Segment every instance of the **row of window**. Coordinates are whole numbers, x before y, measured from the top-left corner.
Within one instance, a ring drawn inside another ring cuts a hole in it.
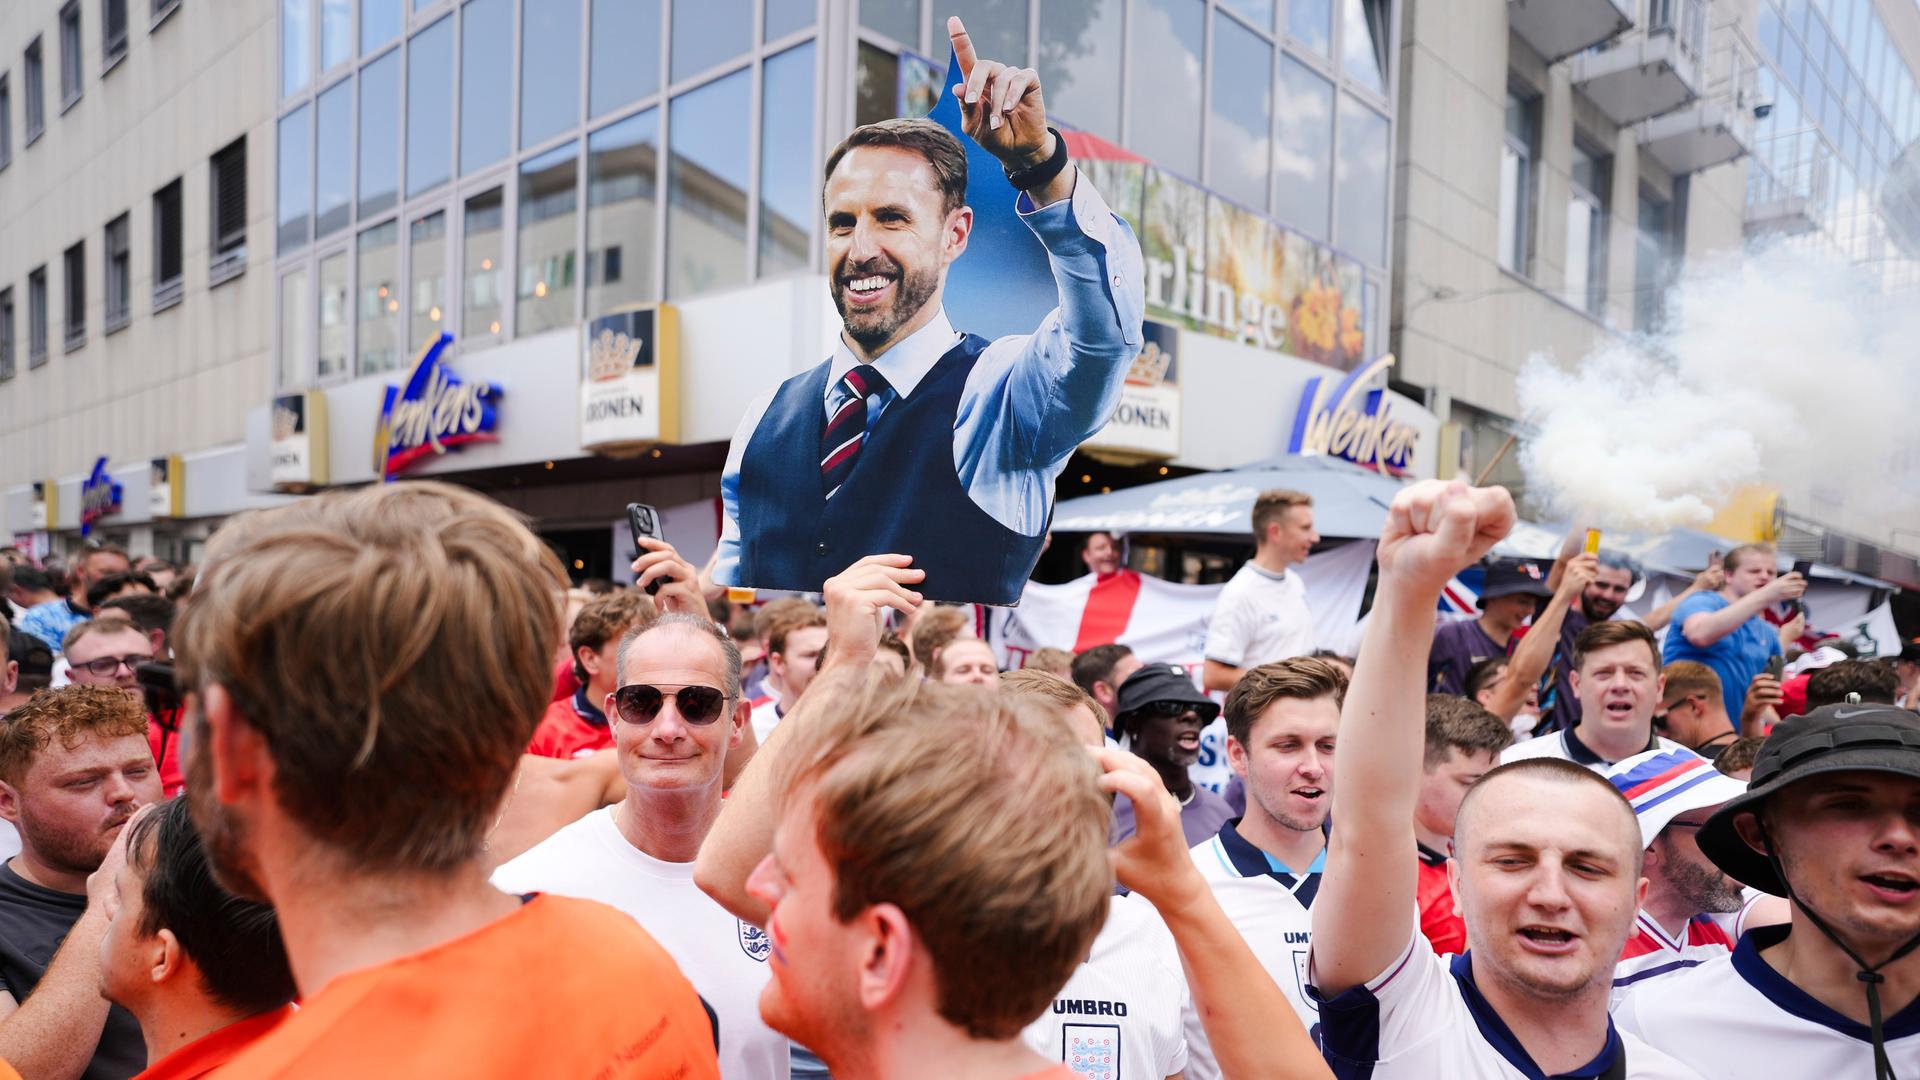
[[[65,111],[81,98],[84,88],[82,49],[82,0],[68,0],[59,11],[59,21],[61,112]],[[42,38],[36,35],[25,48],[22,62],[25,146],[30,146],[45,132],[44,63]],[[128,0],[99,0],[102,41],[102,77],[118,63],[129,48]],[[11,162],[12,146],[11,88],[9,72],[0,71],[0,169]],[[155,26],[180,5],[180,0],[146,0],[150,9],[150,25]]]
[[[210,285],[216,285],[244,272],[246,260],[246,144],[244,135],[209,158],[211,244]],[[183,294],[183,178],[177,177],[151,195],[152,311],[157,313],[179,302]],[[105,307],[102,332],[109,335],[129,325],[132,309],[132,224],[130,210],[109,221],[103,231]],[[82,239],[66,249],[61,259],[63,351],[72,353],[87,342],[86,240]],[[38,368],[48,361],[50,337],[48,267],[44,264],[29,272],[26,286],[27,350],[29,368]],[[0,381],[15,375],[15,292],[11,285],[0,289]]]

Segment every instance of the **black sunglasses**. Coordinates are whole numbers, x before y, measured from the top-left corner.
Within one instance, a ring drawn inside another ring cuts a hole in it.
[[[623,722],[643,726],[657,718],[667,697],[660,687],[643,684],[630,684],[617,689],[613,695],[615,710]],[[673,695],[679,715],[689,724],[704,725],[712,723],[720,717],[729,696],[720,689],[702,685],[687,685],[679,688]]]

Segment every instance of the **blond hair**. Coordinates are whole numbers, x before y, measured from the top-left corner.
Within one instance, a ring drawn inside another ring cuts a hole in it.
[[[475,856],[549,698],[564,573],[557,558],[512,511],[470,490],[435,482],[406,482],[325,495],[242,518],[234,536],[216,534],[195,600],[181,618],[174,637],[180,685],[199,692],[216,683],[227,691],[241,720],[262,734],[276,766],[274,793],[283,811],[322,845],[371,872],[439,872]]]
[[[1702,694],[1712,702],[1724,701],[1723,684],[1717,673],[1705,665],[1691,661],[1676,661],[1665,666],[1662,672],[1665,680],[1664,703],[1673,703],[1695,694]]]
[[[1062,670],[1069,670],[1075,658],[1073,653],[1067,650],[1053,647],[1044,647],[1035,651],[1028,657],[1025,667],[1045,672],[1056,673]]]
[[[999,686],[1009,700],[1031,700],[1055,707],[1062,712],[1070,712],[1075,706],[1084,706],[1091,712],[1103,730],[1110,726],[1111,718],[1097,700],[1079,686],[1048,671],[1030,667],[1002,673],[999,678]]]
[[[775,764],[773,783],[783,812],[795,798],[810,798],[816,820],[816,841],[834,875],[833,913],[844,924],[874,904],[891,903],[903,911],[933,960],[938,1014],[976,1039],[1010,1040],[1043,1011],[1082,960],[1103,922],[1114,882],[1105,850],[1111,809],[1098,787],[1098,766],[1065,725],[1031,703],[1008,700],[991,689],[869,678],[843,669],[821,676],[827,690],[808,693],[791,720],[791,740]]]
[[[62,688],[37,690],[27,702],[7,715],[0,725],[0,779],[18,788],[36,760],[57,739],[66,750],[73,750],[88,738],[107,739],[147,735],[148,725],[145,709],[135,698],[117,687],[73,684]]]
[[[91,618],[82,621],[71,627],[63,638],[62,652],[70,652],[76,643],[88,636],[97,634],[101,635],[129,631],[145,635],[145,631],[140,629],[125,612],[116,610],[108,611],[103,610]]]
[[[1722,569],[1726,574],[1737,573],[1743,560],[1749,555],[1758,555],[1772,562],[1778,560],[1777,550],[1772,544],[1765,542],[1754,542],[1737,546],[1726,553],[1722,560]]]
[[[970,613],[964,608],[948,605],[939,605],[920,615],[911,629],[908,641],[910,648],[911,659],[930,669],[936,654],[948,644],[965,634],[972,621]]]

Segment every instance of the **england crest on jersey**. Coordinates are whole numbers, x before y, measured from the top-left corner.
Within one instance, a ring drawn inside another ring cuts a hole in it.
[[[1062,1058],[1067,1068],[1084,1080],[1120,1080],[1120,1028],[1116,1025],[1064,1024],[1062,1032]]]
[[[745,953],[755,961],[766,962],[771,950],[770,939],[764,930],[740,920],[736,920],[738,928],[738,942]]]

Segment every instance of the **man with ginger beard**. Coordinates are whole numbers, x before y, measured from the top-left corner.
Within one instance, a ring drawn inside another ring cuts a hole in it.
[[[27,1076],[122,1080],[145,1063],[145,1046],[137,1019],[100,998],[100,952],[109,924],[106,896],[113,889],[115,840],[138,807],[161,799],[161,785],[147,741],[147,715],[134,697],[112,686],[74,686],[39,692],[0,725],[0,815],[19,828],[22,851],[0,868],[0,1055]]]
[[[858,128],[827,157],[823,195],[830,288],[844,325],[836,353],[750,406],[734,436],[722,479],[724,519],[714,577],[721,584],[812,591],[864,552],[908,552],[927,574],[922,590],[931,599],[1016,604],[1044,542],[1056,477],[1076,447],[1106,423],[1142,339],[1143,257],[1131,231],[1066,157],[1065,142],[1047,126],[1038,74],[977,57],[964,26],[950,18],[966,133],[1001,162],[1018,194],[1015,209],[1047,250],[1061,301],[1034,332],[991,341],[955,331],[942,305],[949,266],[966,252],[975,217],[966,205],[967,159],[961,143],[932,120],[888,120]]]

